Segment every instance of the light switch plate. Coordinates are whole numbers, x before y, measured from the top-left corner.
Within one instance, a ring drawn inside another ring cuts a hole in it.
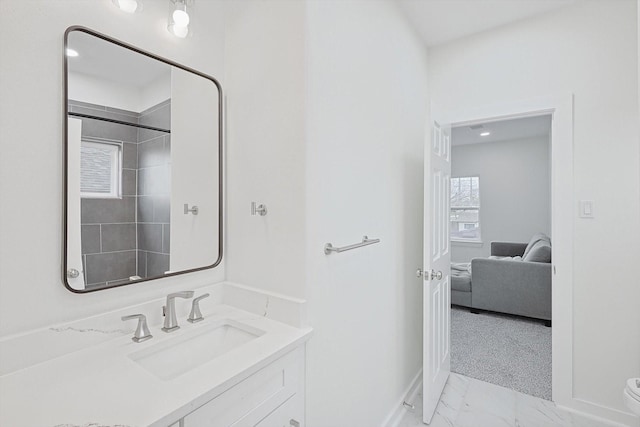
[[[579,214],[580,218],[594,218],[594,202],[591,200],[580,200],[579,203]]]

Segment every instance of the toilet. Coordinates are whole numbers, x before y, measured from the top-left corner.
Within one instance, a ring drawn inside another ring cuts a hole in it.
[[[625,403],[630,410],[635,414],[640,415],[640,378],[632,378],[627,381],[626,387],[623,393],[624,397]]]

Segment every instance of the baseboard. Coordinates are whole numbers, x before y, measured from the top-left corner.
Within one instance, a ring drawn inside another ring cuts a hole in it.
[[[640,419],[632,414],[600,405],[589,401],[577,398],[573,398],[566,404],[562,404],[558,403],[557,406],[563,409],[597,421],[608,427],[640,427]],[[622,400],[622,388],[619,396]]]
[[[414,377],[409,386],[403,393],[394,407],[394,409],[387,417],[381,425],[383,427],[397,427],[400,423],[403,417],[409,409],[403,405],[403,402],[414,404],[413,403],[422,385],[422,367],[415,377]]]

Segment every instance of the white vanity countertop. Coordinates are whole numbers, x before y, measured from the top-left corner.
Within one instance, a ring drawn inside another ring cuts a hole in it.
[[[298,328],[223,303],[202,311],[206,320],[195,324],[188,323],[184,317],[179,319],[181,329],[172,333],[161,332],[160,325],[151,325],[152,340],[134,344],[130,335],[115,337],[105,342],[0,376],[0,426],[15,427],[63,427],[108,426],[118,427],[149,426],[166,426],[189,413],[227,389],[303,343],[310,337],[312,330],[306,327]],[[170,380],[161,380],[130,359],[128,355],[165,341],[228,319],[262,330],[264,334],[198,367]]]

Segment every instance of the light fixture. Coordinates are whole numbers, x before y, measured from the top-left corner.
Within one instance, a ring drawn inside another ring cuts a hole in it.
[[[75,57],[79,56],[78,52],[75,50],[70,48],[66,48],[66,56],[71,57]]]
[[[187,8],[193,5],[193,0],[169,0],[173,5],[171,14],[169,19],[168,30],[170,32],[176,36],[184,39],[189,33],[190,17]]]
[[[133,13],[138,12],[142,10],[142,0],[112,0],[113,4],[117,6],[121,10],[127,13]]]
[[[483,137],[489,136],[492,133],[487,131],[485,132],[480,133],[480,136]]]
[[[185,27],[189,25],[190,18],[186,10],[186,4],[184,3],[176,2],[176,8],[172,14],[172,18],[175,25],[178,26]]]

